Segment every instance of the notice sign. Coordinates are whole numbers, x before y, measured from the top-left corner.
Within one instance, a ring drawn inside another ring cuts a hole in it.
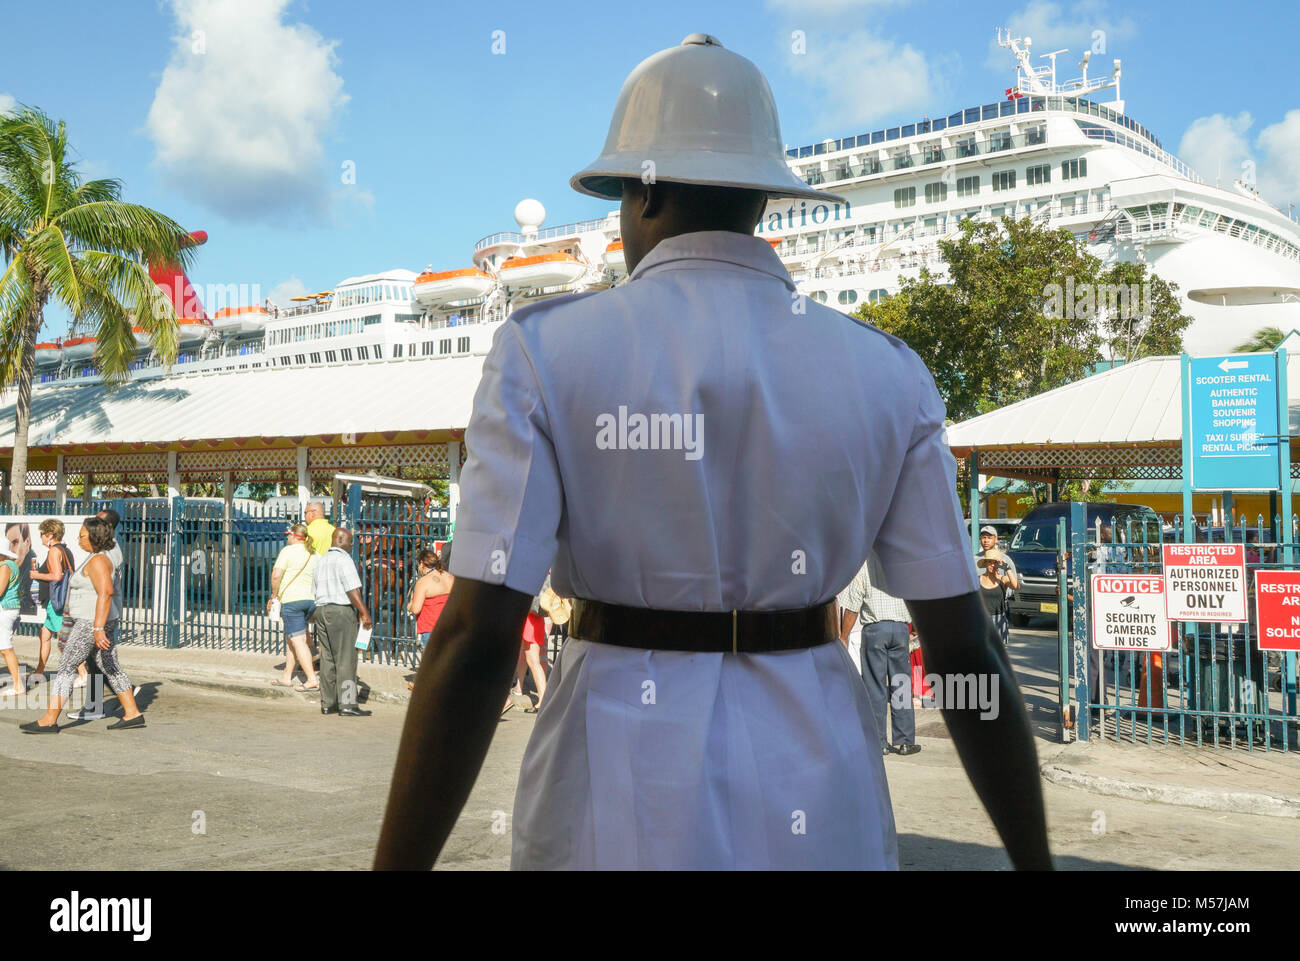
[[[1256,603],[1259,646],[1261,650],[1300,652],[1300,571],[1261,570],[1256,572]]]
[[[1248,620],[1244,546],[1240,544],[1163,544],[1163,574],[1167,615],[1170,620],[1200,622],[1244,622]]]
[[[1092,607],[1092,643],[1095,648],[1116,650],[1169,651],[1173,643],[1165,608],[1164,581],[1160,575],[1100,575],[1092,576],[1090,600]]]

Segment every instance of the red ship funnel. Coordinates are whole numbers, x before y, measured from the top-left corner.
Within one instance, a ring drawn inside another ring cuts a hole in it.
[[[210,323],[206,315],[198,295],[188,277],[177,262],[163,264],[148,264],[150,277],[164,293],[172,304],[178,321],[188,320]],[[205,244],[208,238],[205,231],[190,232],[181,245],[186,248]]]

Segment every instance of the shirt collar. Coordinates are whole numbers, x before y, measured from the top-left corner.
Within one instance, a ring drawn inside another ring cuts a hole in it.
[[[672,266],[680,266],[681,261],[712,261],[740,266],[767,274],[781,281],[791,291],[795,290],[795,285],[781,260],[767,241],[759,237],[728,231],[698,231],[666,238],[654,247],[639,263],[628,281],[636,280],[650,271]]]

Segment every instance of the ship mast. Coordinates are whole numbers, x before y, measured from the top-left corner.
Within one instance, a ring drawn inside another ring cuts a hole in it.
[[[1031,59],[1032,37],[1015,38],[1010,31],[998,28],[998,46],[1010,49],[1018,62],[1017,80],[1013,95],[1058,96],[1083,97],[1108,89],[1115,90],[1114,100],[1107,105],[1119,113],[1124,113],[1124,103],[1120,96],[1121,61],[1115,58],[1109,78],[1088,78],[1088,68],[1092,51],[1086,51],[1078,65],[1081,71],[1081,77],[1061,83],[1057,81],[1056,56],[1069,51],[1063,49],[1040,55],[1040,59],[1047,59],[1049,64],[1035,67]]]

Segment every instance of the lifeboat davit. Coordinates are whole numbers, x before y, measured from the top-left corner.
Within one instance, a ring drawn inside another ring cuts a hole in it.
[[[578,280],[586,271],[585,265],[567,253],[553,253],[526,257],[512,257],[503,262],[498,271],[499,278],[503,284],[513,287],[540,287],[567,284]]]
[[[483,296],[492,288],[493,280],[489,274],[479,268],[465,268],[440,272],[425,271],[414,280],[413,289],[416,300],[425,306],[439,306],[454,302],[468,300]]]
[[[35,362],[39,365],[56,364],[62,361],[64,355],[62,346],[57,343],[41,343],[35,345]]]
[[[215,314],[212,321],[213,328],[223,334],[253,333],[262,330],[270,317],[265,307],[255,306],[221,308]]]
[[[606,266],[616,271],[621,272],[626,271],[626,262],[622,240],[615,240],[606,247],[603,257],[604,262]]]
[[[96,339],[92,337],[79,337],[66,340],[63,344],[63,353],[66,358],[73,360],[88,358],[94,354],[96,347]]]

